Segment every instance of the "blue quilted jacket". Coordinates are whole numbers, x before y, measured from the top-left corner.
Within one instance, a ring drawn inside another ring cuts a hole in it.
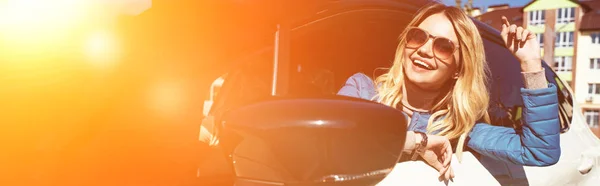
[[[548,88],[534,90],[530,89],[521,88],[521,94],[524,104],[524,108],[522,113],[523,125],[521,129],[517,129],[492,125],[485,123],[476,123],[473,129],[469,132],[468,137],[467,146],[472,150],[481,155],[494,159],[519,165],[534,166],[547,166],[555,164],[559,160],[560,154],[560,128],[558,112],[558,105],[557,90],[554,84],[549,84]],[[371,78],[361,73],[357,73],[350,77],[337,95],[342,95],[371,100],[376,96],[376,91],[375,86]],[[408,127],[408,131],[414,131],[425,132],[431,113],[414,112]]]

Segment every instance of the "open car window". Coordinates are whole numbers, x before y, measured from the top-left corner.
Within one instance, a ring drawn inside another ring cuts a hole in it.
[[[407,23],[412,14],[401,11],[375,8],[371,9],[352,11],[331,15],[301,25],[292,29],[290,47],[289,91],[287,91],[290,96],[323,96],[336,94],[347,78],[354,73],[361,72],[372,75],[373,69],[391,64],[397,43],[397,37]],[[227,111],[271,96],[271,87],[273,79],[273,62],[274,56],[272,46],[266,46],[237,61],[228,74],[213,104],[209,114],[219,115]]]
[[[228,75],[224,80],[222,87],[220,87],[219,92],[215,97],[212,107],[209,113],[211,115],[220,115],[230,110],[256,101],[264,98],[270,96],[273,69],[272,56],[272,52],[264,51],[244,58],[241,62],[237,63],[236,67],[226,74]]]
[[[404,11],[380,9],[367,9],[365,10],[355,11],[329,18],[331,20],[315,23],[308,29],[308,33],[302,35],[291,43],[291,65],[293,71],[291,77],[290,94],[325,94],[329,95],[336,94],[350,76],[360,72],[374,77],[375,69],[390,66],[394,58],[396,47],[399,41],[398,36],[412,18],[412,13]]]
[[[316,96],[333,95],[343,86],[348,77],[357,72],[361,72],[373,77],[383,72],[375,70],[391,66],[400,34],[412,17],[412,12],[404,11],[374,8],[347,12],[328,16],[292,29],[291,33],[289,74],[289,95]],[[523,86],[523,81],[518,62],[502,44],[499,33],[479,24],[480,32],[483,36],[487,59],[491,72],[489,81],[490,99],[489,111],[493,125],[512,127],[519,127],[521,123],[521,114],[523,106],[520,90]],[[225,111],[270,96],[271,90],[273,70],[273,53],[272,46],[267,46],[262,49],[240,61],[230,73],[214,103],[213,110]],[[560,109],[561,127],[563,131],[568,130],[573,114],[572,94],[549,66],[545,65],[547,80],[559,88],[558,94]]]

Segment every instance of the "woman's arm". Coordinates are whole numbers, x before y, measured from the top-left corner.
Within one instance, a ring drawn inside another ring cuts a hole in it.
[[[536,81],[525,82],[526,88],[522,88],[521,91],[524,107],[522,114],[522,120],[523,124],[521,128],[517,129],[506,127],[494,126],[483,123],[476,124],[469,134],[470,139],[467,144],[472,149],[481,154],[497,159],[517,164],[531,166],[547,166],[555,164],[560,159],[560,128],[558,110],[557,88],[552,84],[546,83],[544,77],[543,81],[546,88],[539,88],[540,82],[539,76],[543,77],[544,72],[536,72],[538,78],[529,78]],[[525,79],[527,79],[529,74],[524,73]]]
[[[546,166],[555,164],[560,159],[560,128],[558,112],[558,107],[557,88],[552,84],[547,83],[545,77],[544,70],[540,56],[540,48],[535,35],[528,30],[513,24],[511,25],[505,16],[502,16],[503,25],[502,26],[501,35],[505,43],[508,50],[519,60],[524,80],[525,88],[521,88],[521,94],[524,104],[524,108],[522,114],[522,121],[523,125],[517,129],[505,127],[495,126],[483,123],[477,123],[469,134],[469,140],[467,144],[470,148],[481,154],[497,159],[522,165],[537,166]]]

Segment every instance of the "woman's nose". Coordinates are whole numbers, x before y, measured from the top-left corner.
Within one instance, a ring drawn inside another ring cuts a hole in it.
[[[434,57],[433,51],[432,49],[433,39],[429,38],[428,38],[427,42],[418,49],[417,53],[423,57],[431,58]]]

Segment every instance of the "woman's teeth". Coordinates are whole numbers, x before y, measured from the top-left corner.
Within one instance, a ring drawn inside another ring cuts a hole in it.
[[[431,67],[427,64],[426,63],[419,60],[414,60],[414,64],[415,63],[420,66],[422,66],[422,67],[427,69],[431,69]]]

